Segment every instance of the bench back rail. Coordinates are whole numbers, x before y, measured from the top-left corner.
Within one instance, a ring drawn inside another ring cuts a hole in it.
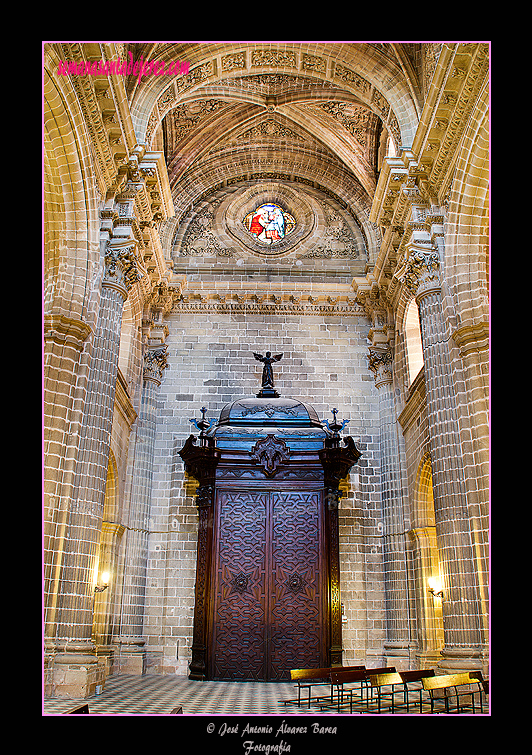
[[[437,710],[437,705],[443,701],[445,712],[449,713],[454,710],[460,712],[471,709],[475,714],[475,697],[479,701],[481,713],[483,712],[483,705],[482,696],[483,690],[482,681],[468,672],[463,672],[458,674],[446,675],[438,675],[422,679],[423,689],[429,692],[431,707],[431,713]],[[466,702],[469,697],[471,702]]]

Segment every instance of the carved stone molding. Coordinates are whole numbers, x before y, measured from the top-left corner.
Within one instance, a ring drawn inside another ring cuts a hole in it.
[[[120,369],[118,367],[115,391],[115,410],[119,412],[127,424],[129,428],[131,428],[138,415],[133,406],[129,392],[127,382]]]
[[[489,347],[489,324],[484,322],[473,325],[465,325],[460,327],[452,334],[452,338],[460,349],[462,354],[474,351],[486,351]]]
[[[67,317],[63,315],[44,315],[44,341],[54,341],[61,344],[67,343],[80,350],[82,349],[86,340],[93,330],[90,325],[84,321]]]
[[[409,388],[406,398],[405,405],[402,411],[398,416],[398,421],[405,433],[418,417],[424,412],[426,412],[426,396],[424,368],[422,368]]]

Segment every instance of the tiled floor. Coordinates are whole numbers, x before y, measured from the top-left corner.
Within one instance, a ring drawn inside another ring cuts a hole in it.
[[[45,699],[43,703],[43,714],[60,714],[75,707],[77,703],[88,703],[91,713],[120,715],[143,714],[168,714],[175,708],[181,705],[184,714],[231,715],[244,713],[257,714],[285,714],[302,711],[295,706],[281,704],[280,700],[294,698],[294,685],[290,683],[279,683],[192,681],[183,676],[165,676],[147,675],[142,677],[131,675],[108,676],[103,692],[85,700]],[[313,707],[310,712],[316,713],[320,709]]]
[[[285,705],[280,701],[293,699],[296,695],[294,685],[290,683],[279,683],[192,681],[183,676],[148,676],[120,675],[108,677],[103,693],[81,700],[59,698],[43,700],[43,715],[60,715],[82,703],[88,703],[90,713],[109,715],[151,715],[170,714],[174,708],[181,706],[184,714],[196,714],[229,716],[245,714],[258,715],[317,715],[322,716],[339,715],[336,708],[323,709],[314,701],[310,708],[297,706],[292,704]],[[367,707],[358,705],[352,715],[377,713],[376,704]],[[349,706],[339,712],[349,715]],[[400,709],[395,714],[406,714],[406,709]],[[430,713],[430,706],[425,706],[423,712]],[[483,712],[488,713],[486,705]],[[316,689],[313,694],[318,694]]]

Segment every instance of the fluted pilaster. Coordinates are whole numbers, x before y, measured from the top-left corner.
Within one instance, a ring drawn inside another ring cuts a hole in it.
[[[404,504],[404,494],[401,469],[401,453],[397,425],[393,391],[393,354],[389,347],[370,348],[369,367],[374,373],[379,399],[381,478],[381,487],[383,522],[383,553],[386,605],[387,639],[385,645],[385,654],[390,657],[405,657],[405,662],[408,666],[410,635],[407,550],[405,539]]]
[[[113,639],[120,648],[116,661],[120,671],[130,673],[143,673],[145,669],[145,661],[140,656],[145,646],[144,627],[144,618],[150,513],[152,490],[156,424],[157,390],[161,383],[163,372],[167,365],[167,346],[162,344],[159,348],[145,350],[144,356],[143,388],[135,438],[129,515],[125,553],[126,565],[122,601],[120,628],[120,634]]]

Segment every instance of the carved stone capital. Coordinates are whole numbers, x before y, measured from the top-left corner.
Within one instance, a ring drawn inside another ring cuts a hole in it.
[[[131,288],[142,276],[137,265],[137,261],[134,252],[137,245],[130,243],[123,246],[115,246],[110,243],[107,247],[105,258],[105,273],[103,282],[103,286],[114,288],[122,293],[125,301]]]
[[[377,387],[388,383],[392,383],[393,377],[393,356],[390,348],[385,349],[370,349],[368,366],[375,376],[375,383]]]
[[[164,281],[156,284],[153,289],[149,297],[148,302],[151,311],[157,313],[166,314],[171,310],[176,293],[175,289],[171,287]]]
[[[160,385],[162,379],[163,371],[168,365],[167,358],[167,346],[165,345],[159,348],[146,350],[144,354],[144,364],[143,377],[145,381],[148,380]]]
[[[421,248],[418,246],[412,248],[408,257],[406,264],[403,280],[407,288],[414,293],[418,302],[424,296],[435,291],[439,291],[441,287],[439,270],[440,268],[440,261],[438,252],[431,246],[428,248]]]

